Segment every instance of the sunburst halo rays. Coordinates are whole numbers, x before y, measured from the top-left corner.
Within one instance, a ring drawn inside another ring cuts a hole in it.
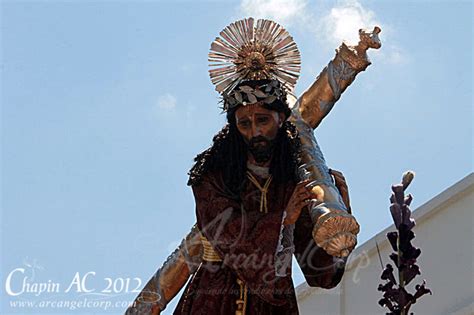
[[[208,58],[211,67],[209,71],[212,83],[216,85],[216,90],[221,93],[226,93],[233,89],[240,81],[251,79],[276,79],[292,90],[300,72],[301,57],[297,47],[292,38],[286,30],[278,24],[270,20],[260,19],[255,22],[253,18],[249,18],[232,23],[220,32],[220,36],[212,43]]]

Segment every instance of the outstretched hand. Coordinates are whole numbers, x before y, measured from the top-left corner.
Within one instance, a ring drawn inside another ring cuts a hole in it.
[[[286,216],[283,223],[285,225],[290,225],[295,223],[299,217],[301,213],[302,208],[306,206],[310,203],[312,199],[317,199],[316,193],[312,192],[311,187],[307,187],[311,180],[310,179],[299,182],[296,186],[291,197],[290,198],[285,210],[287,215]]]

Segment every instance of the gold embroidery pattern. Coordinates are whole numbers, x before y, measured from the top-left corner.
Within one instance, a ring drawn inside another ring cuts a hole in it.
[[[206,237],[201,234],[201,241],[203,245],[203,257],[202,257],[204,261],[214,262],[218,262],[223,261],[214,249],[211,244],[207,239]]]
[[[238,278],[237,279],[237,283],[239,284],[240,288],[240,295],[239,299],[236,300],[237,308],[235,315],[245,315],[246,311],[247,301],[247,286],[245,282]]]

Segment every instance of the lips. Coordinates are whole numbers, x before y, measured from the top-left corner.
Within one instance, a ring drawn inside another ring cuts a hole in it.
[[[262,136],[257,136],[259,137],[255,137],[250,140],[249,145],[250,147],[255,146],[266,146],[270,145],[271,141]]]

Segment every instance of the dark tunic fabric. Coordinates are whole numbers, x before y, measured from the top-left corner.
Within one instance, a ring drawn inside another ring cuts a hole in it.
[[[237,277],[245,282],[248,290],[247,297],[246,314],[299,314],[290,268],[286,276],[280,277],[275,274],[275,259],[283,218],[283,212],[294,189],[295,183],[278,184],[272,181],[267,194],[267,213],[260,211],[261,193],[251,181],[247,180],[239,197],[227,190],[219,173],[206,175],[200,184],[193,186],[196,205],[197,226],[223,260],[222,262],[203,262],[188,283],[173,314],[234,314],[237,307],[236,301],[240,294],[240,287],[237,281]],[[314,244],[311,234],[312,224],[308,212],[304,210],[296,223],[294,236],[295,254],[308,282],[311,286],[332,287],[338,283],[344,270],[335,268],[332,258]],[[259,179],[262,187],[266,179]]]

